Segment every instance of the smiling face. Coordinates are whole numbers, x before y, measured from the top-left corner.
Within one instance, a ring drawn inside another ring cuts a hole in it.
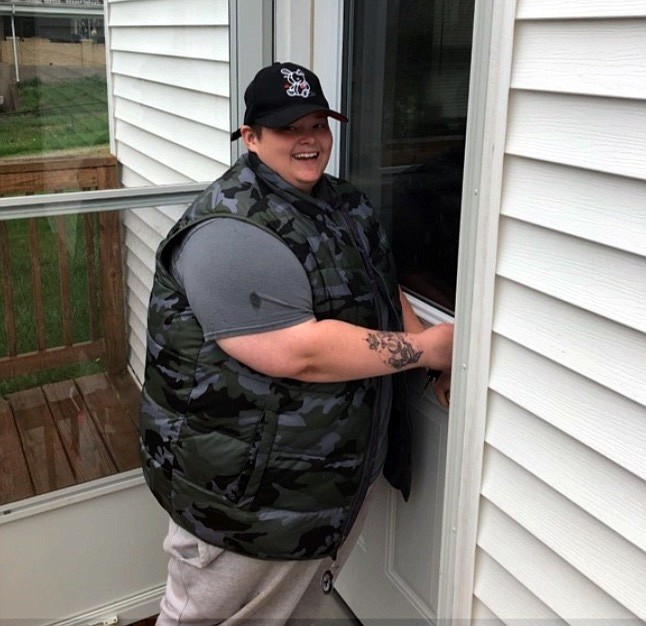
[[[300,190],[309,193],[322,176],[330,157],[333,142],[327,115],[323,113],[312,113],[297,120],[288,126],[276,129],[264,127],[259,137],[250,126],[241,126],[242,137],[249,151],[255,153],[262,162],[278,174],[288,183]]]

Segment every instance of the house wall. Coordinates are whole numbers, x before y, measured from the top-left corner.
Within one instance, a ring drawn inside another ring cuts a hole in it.
[[[646,5],[642,2],[519,0],[510,22],[513,39],[508,57],[512,67],[499,69],[505,92],[506,125],[491,145],[502,143],[500,187],[489,193],[487,225],[497,224],[497,233],[489,250],[494,259],[476,262],[476,287],[490,283],[492,300],[490,343],[483,341],[487,366],[482,425],[471,413],[471,432],[481,429],[480,452],[464,462],[462,484],[477,482],[480,488],[470,507],[477,515],[463,518],[464,525],[474,524],[473,544],[461,552],[473,559],[472,617],[505,620],[513,618],[560,619],[646,619],[646,386],[646,211]]]
[[[106,19],[110,51],[109,60],[111,72],[114,152],[122,166],[122,185],[128,187],[191,182],[211,181],[224,172],[230,163],[230,123],[229,0],[192,0],[190,10],[180,0],[108,0]],[[128,212],[124,218],[126,256],[125,260],[130,351],[130,364],[136,377],[142,378],[147,301],[152,279],[154,252],[159,243],[185,206],[151,208]]]

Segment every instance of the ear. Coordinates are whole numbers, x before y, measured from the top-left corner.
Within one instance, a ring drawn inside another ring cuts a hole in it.
[[[255,133],[251,127],[252,126],[244,125],[240,127],[241,136],[248,150],[252,152],[257,152],[256,144],[259,140]]]

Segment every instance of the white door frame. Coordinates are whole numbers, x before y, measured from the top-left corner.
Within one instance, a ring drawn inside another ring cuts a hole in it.
[[[275,0],[274,39],[274,58],[278,61],[291,61],[302,65],[312,70],[319,78],[330,106],[334,110],[340,110],[342,89],[343,69],[343,0]],[[334,139],[333,151],[326,172],[338,176],[340,160],[340,143],[339,124],[335,122],[331,126]]]
[[[516,1],[476,0],[474,28],[460,239],[452,405],[450,409],[442,536],[438,619],[454,619],[471,617],[479,498],[488,382],[498,224]],[[299,62],[310,67],[321,78],[332,107],[340,106],[343,71],[343,0],[276,0],[276,59]],[[429,321],[444,321],[447,316],[417,301],[413,301],[416,312]],[[339,170],[338,147],[332,159],[333,174]]]
[[[504,142],[506,131],[516,0],[477,0],[475,5],[474,28],[460,234],[456,307],[456,329],[448,439],[442,537],[438,615],[439,619],[456,620],[471,619],[480,492],[488,386],[500,201],[503,172]]]
[[[260,68],[270,64],[273,60],[273,0],[229,0],[229,9],[230,87],[231,130],[237,129],[243,122],[245,109],[244,92],[246,87]],[[231,163],[235,162],[240,155],[245,152],[242,143],[240,140],[231,143]]]

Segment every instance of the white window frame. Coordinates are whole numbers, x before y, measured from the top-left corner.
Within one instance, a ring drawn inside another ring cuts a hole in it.
[[[132,509],[133,501],[139,508],[133,514],[135,519],[144,512],[149,523],[144,538],[150,543],[139,547],[158,558],[157,535],[167,523],[166,516],[155,502],[146,486],[141,469],[137,468],[0,506],[1,540],[10,542],[13,536],[26,536],[40,525],[52,532],[70,532],[70,518],[75,517],[82,529],[89,519],[108,522],[115,508]],[[170,185],[0,198],[0,221],[115,210],[127,210],[155,206],[187,205],[209,184],[203,182]],[[231,58],[231,76],[236,88],[232,90],[232,110],[239,113],[241,105],[235,94],[242,93],[237,84],[247,83],[260,66],[271,61],[272,14],[273,0],[230,0],[230,38],[232,50],[241,36],[261,44],[252,56],[247,47]],[[133,588],[134,595],[115,600],[108,605],[92,608],[87,612],[66,619],[64,623],[73,626],[90,623],[107,623],[118,615],[126,623],[151,615],[157,610],[162,591],[162,587]],[[114,154],[113,102],[110,96],[108,106],[111,129],[111,146]],[[106,560],[96,565],[105,570],[119,565],[113,563],[99,550],[98,555]],[[18,575],[25,577],[32,561],[39,557],[20,558],[25,565]],[[24,597],[30,600],[38,590],[25,589]],[[248,30],[259,27],[263,35],[260,39]],[[16,600],[19,605],[23,602],[22,593]],[[107,71],[110,92],[111,73]],[[97,597],[105,597],[103,588]],[[148,514],[155,515],[154,524]],[[232,157],[236,147],[232,144]]]
[[[143,208],[153,206],[170,206],[190,203],[209,183],[191,183],[106,190],[83,191],[0,198],[0,220],[7,220]],[[230,0],[230,19],[231,73],[232,87],[231,94],[232,128],[237,127],[244,114],[244,101],[236,96],[245,92],[244,88],[258,69],[272,61],[273,0]],[[98,497],[105,491],[106,485],[109,490],[129,489],[134,485],[143,483],[143,477],[140,470],[132,470],[101,479],[59,490],[0,507],[0,524],[3,520],[2,512],[9,511],[13,514],[4,517],[4,522],[64,506],[73,502]],[[239,142],[232,142],[232,157],[236,157],[240,149]],[[240,51],[237,41],[253,42]],[[112,114],[112,107],[110,102],[109,110]]]
[[[244,91],[259,69],[273,62],[273,44],[274,0],[229,0],[230,51],[230,73],[231,87],[230,91],[231,129],[236,130],[243,122],[245,109]],[[241,140],[231,142],[231,162],[234,163],[245,151]],[[244,42],[244,46],[240,46],[237,42]]]

